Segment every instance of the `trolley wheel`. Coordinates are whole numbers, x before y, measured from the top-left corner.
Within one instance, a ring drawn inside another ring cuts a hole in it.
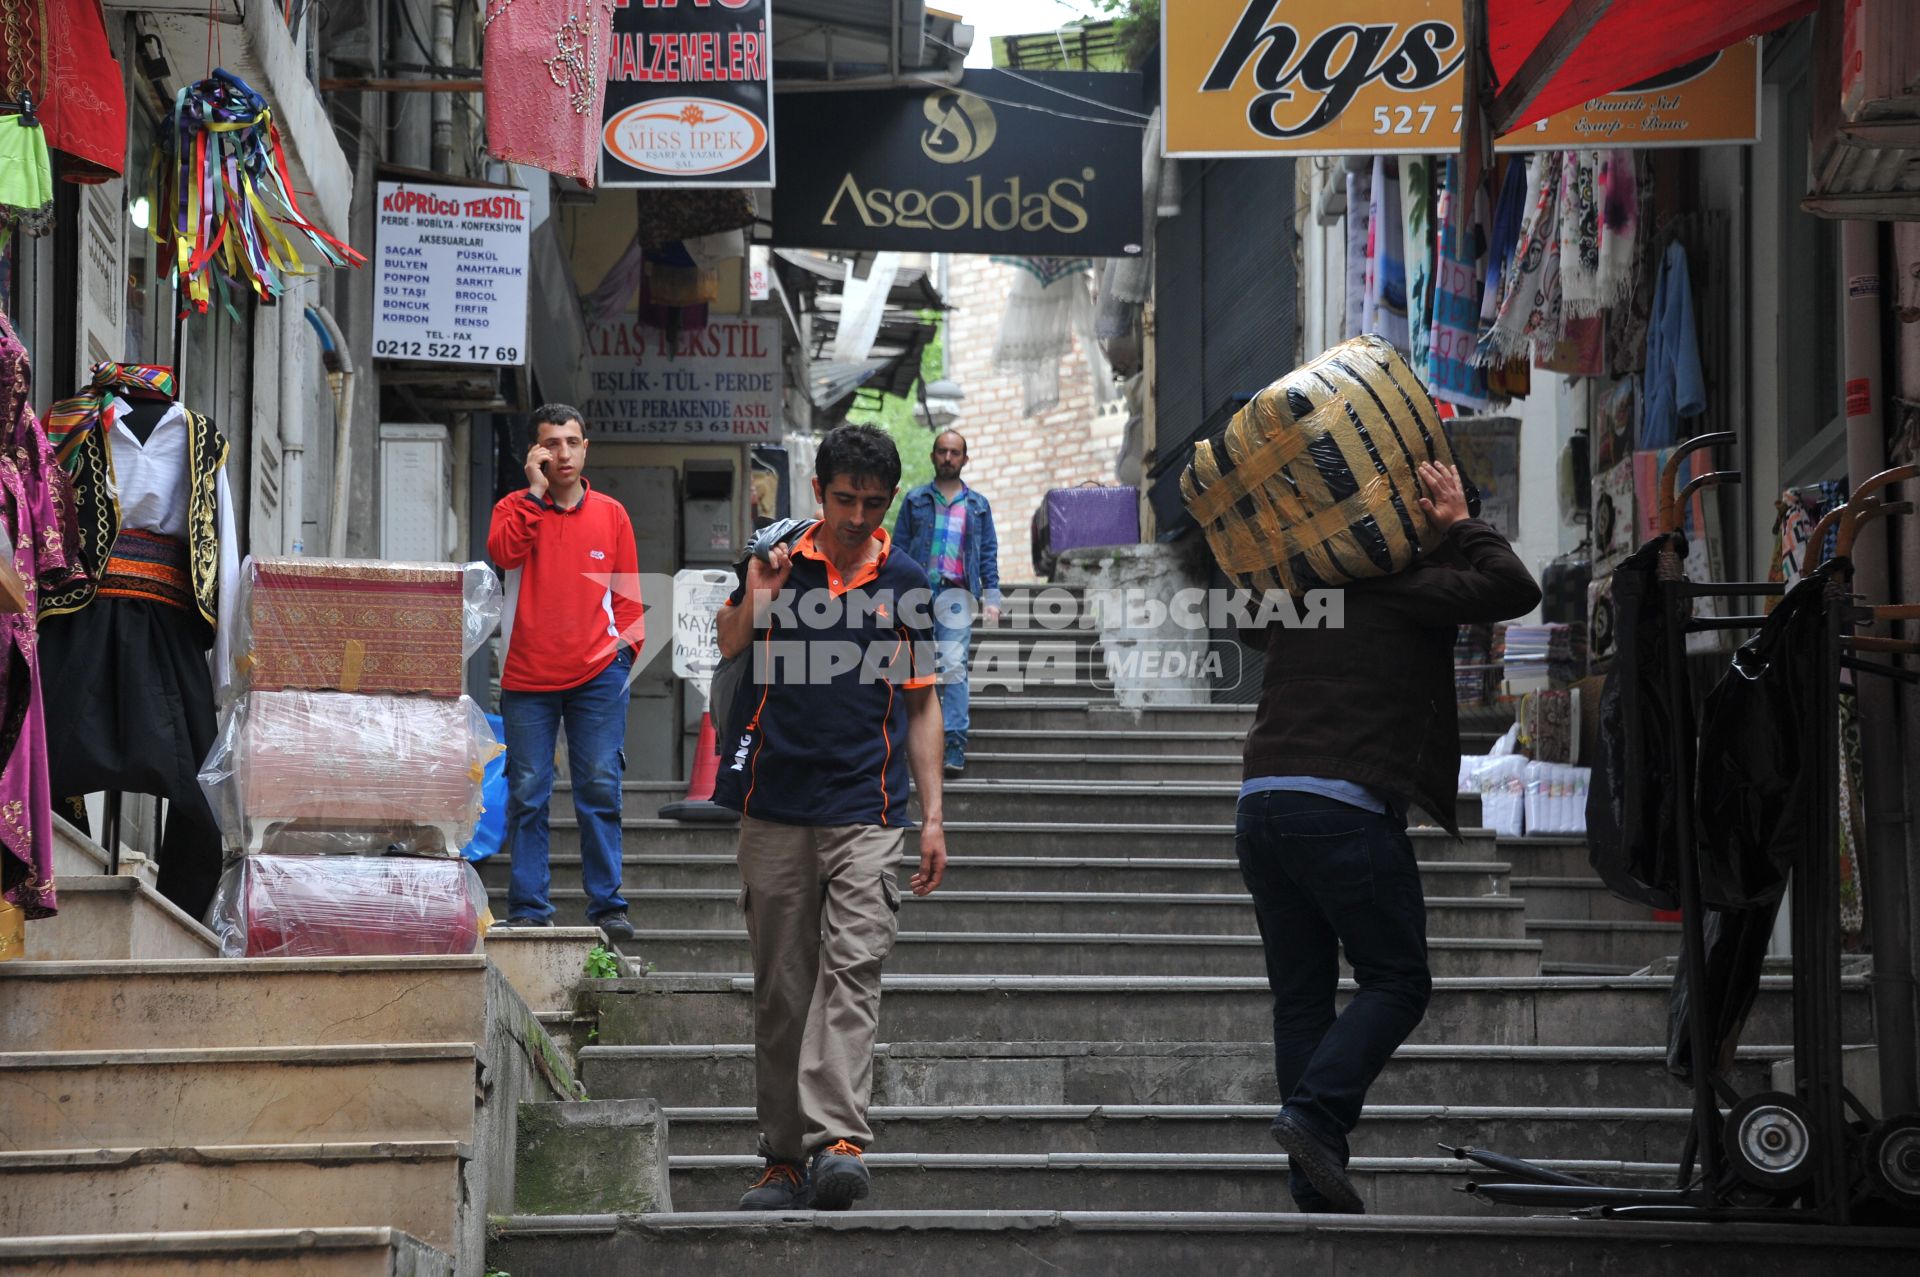
[[[1865,1152],[1868,1178],[1876,1192],[1885,1200],[1908,1211],[1920,1211],[1920,1114],[1909,1114],[1885,1120],[1875,1126],[1868,1136]]]
[[[1726,1117],[1724,1145],[1731,1170],[1744,1182],[1775,1193],[1792,1190],[1808,1182],[1814,1170],[1812,1133],[1805,1107],[1793,1096],[1778,1092],[1762,1092],[1739,1102]]]

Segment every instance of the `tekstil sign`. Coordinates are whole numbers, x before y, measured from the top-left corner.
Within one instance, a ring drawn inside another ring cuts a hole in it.
[[[782,96],[779,104],[790,160],[774,204],[774,243],[795,248],[965,252],[1028,255],[1123,256],[1141,252],[1142,218],[1139,155],[1145,117],[1140,76],[1129,73],[1021,73],[966,71],[958,85]]]
[[[375,356],[468,364],[517,365],[525,363],[527,340],[527,275],[531,209],[524,191],[382,182],[378,186],[378,219],[373,343]]]
[[[1185,158],[1282,154],[1449,153],[1458,150],[1463,108],[1465,48],[1461,0],[1163,0],[1162,62],[1166,155]],[[1754,141],[1758,130],[1758,65],[1752,44],[1743,44],[1620,93],[1610,94],[1499,139],[1501,149],[1683,145]]]
[[[771,187],[774,183],[770,23],[767,0],[615,0],[603,119],[600,185],[612,187]]]
[[[677,335],[627,319],[616,324],[590,324],[584,365],[590,391],[581,409],[593,424],[595,437],[635,441],[681,441],[776,442],[781,436],[778,320],[736,318]]]

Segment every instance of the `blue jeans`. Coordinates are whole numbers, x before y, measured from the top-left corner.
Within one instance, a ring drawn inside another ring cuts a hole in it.
[[[549,806],[554,779],[554,757],[558,727],[565,722],[589,920],[627,908],[620,892],[622,872],[621,796],[625,763],[623,750],[633,654],[625,648],[603,672],[580,686],[556,692],[502,691],[501,711],[506,733],[509,796],[508,831],[511,858],[508,917],[550,919]]]
[[[949,585],[939,589],[933,607],[933,633],[945,741],[944,766],[964,766],[969,726],[969,667],[973,598],[963,587]]]
[[[1241,799],[1236,821],[1236,850],[1244,880],[1253,897],[1273,998],[1276,1077],[1286,1112],[1347,1158],[1347,1137],[1359,1120],[1366,1092],[1395,1051],[1422,1019],[1432,990],[1425,935],[1425,903],[1416,857],[1401,821],[1315,794],[1269,790]],[[1343,948],[1360,989],[1336,1018],[1335,1000]],[[1304,1210],[1326,1209],[1326,1199],[1297,1171],[1290,1179],[1294,1200]]]

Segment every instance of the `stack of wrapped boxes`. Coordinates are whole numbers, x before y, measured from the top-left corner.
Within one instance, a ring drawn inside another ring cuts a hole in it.
[[[221,826],[230,858],[208,918],[227,956],[288,957],[471,953],[491,920],[479,875],[459,855],[480,816],[484,766],[501,750],[476,702],[462,694],[464,660],[490,635],[501,611],[498,583],[487,565],[250,557],[242,567],[232,693],[218,739],[199,776]]]

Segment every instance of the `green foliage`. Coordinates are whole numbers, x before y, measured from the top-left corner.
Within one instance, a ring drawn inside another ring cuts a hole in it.
[[[1101,11],[1115,17],[1119,45],[1124,50],[1127,65],[1134,68],[1142,66],[1158,47],[1161,22],[1161,0],[1095,0]]]
[[[619,955],[601,945],[596,945],[587,955],[585,963],[585,974],[588,979],[612,979],[621,977],[624,973]]]

